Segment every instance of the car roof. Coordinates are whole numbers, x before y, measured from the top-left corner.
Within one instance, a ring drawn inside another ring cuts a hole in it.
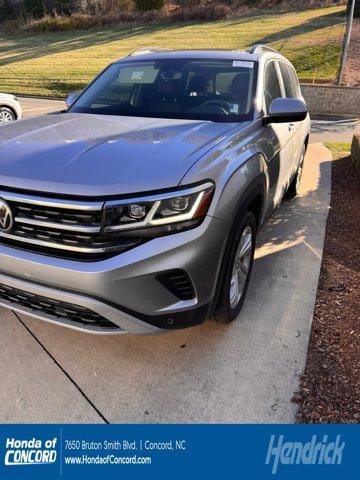
[[[145,59],[151,61],[163,59],[203,59],[226,60],[238,60],[257,61],[260,54],[253,54],[246,51],[236,50],[214,49],[169,50],[152,48],[148,48],[141,49],[129,55],[118,60],[118,61],[129,60],[141,60]]]

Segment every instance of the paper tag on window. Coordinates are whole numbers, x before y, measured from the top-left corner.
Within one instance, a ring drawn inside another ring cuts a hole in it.
[[[246,61],[240,60],[238,61],[233,61],[233,67],[237,67],[252,68],[254,67],[254,62],[250,61]]]
[[[142,80],[144,75],[144,71],[134,71],[131,76],[131,79],[134,80]]]

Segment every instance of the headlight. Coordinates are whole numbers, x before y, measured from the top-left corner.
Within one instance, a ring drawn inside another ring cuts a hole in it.
[[[117,232],[121,231],[124,235],[149,236],[155,236],[162,235],[197,226],[204,218],[208,210],[213,195],[214,187],[213,183],[208,182],[203,184],[192,187],[155,195],[138,197],[124,200],[118,200],[106,202],[105,207],[105,232]]]

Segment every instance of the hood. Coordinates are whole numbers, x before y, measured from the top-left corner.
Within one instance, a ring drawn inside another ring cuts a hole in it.
[[[88,196],[99,196],[129,194],[167,188],[177,186],[184,175],[197,159],[223,138],[236,125],[232,123],[215,123],[204,121],[140,118],[68,113],[61,113],[32,118],[6,125],[0,127],[0,184],[7,187],[49,193]]]

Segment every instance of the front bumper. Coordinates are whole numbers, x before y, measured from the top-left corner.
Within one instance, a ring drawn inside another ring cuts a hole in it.
[[[37,306],[42,299],[48,299],[85,308],[112,322],[115,328],[105,328],[94,325],[83,325],[66,317],[60,318],[45,312],[26,301],[22,303],[15,297],[0,298],[0,305],[52,323],[56,323],[73,329],[100,334],[121,334],[125,333],[144,334],[158,333],[165,330],[189,327],[203,322],[208,315],[214,294],[229,226],[226,222],[212,217],[206,217],[200,226],[191,230],[155,239],[112,258],[96,262],[83,262],[52,257],[6,246],[0,246],[0,285],[37,296]],[[182,301],[157,280],[157,275],[174,269],[182,269],[188,274],[194,287],[194,298]]]

